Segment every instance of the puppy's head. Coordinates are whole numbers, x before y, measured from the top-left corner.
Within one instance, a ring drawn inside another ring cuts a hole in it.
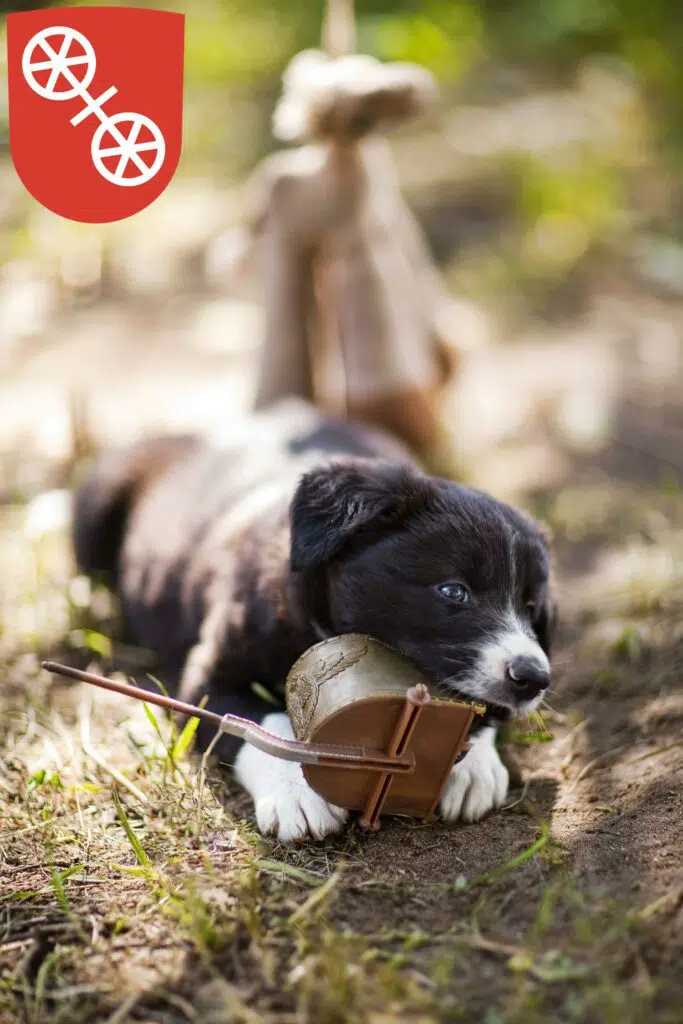
[[[291,505],[291,569],[308,583],[309,614],[331,634],[365,632],[393,646],[420,667],[431,680],[452,691],[519,713],[535,709],[550,679],[549,652],[555,617],[547,544],[539,527],[524,515],[478,491],[424,475],[403,463],[355,460],[314,469],[302,478]]]

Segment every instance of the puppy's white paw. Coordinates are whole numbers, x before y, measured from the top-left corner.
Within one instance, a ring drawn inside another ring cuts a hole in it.
[[[343,829],[349,812],[327,802],[310,787],[306,781],[300,764],[277,759],[245,743],[238,753],[234,767],[235,776],[253,798],[257,823],[262,835],[275,835],[283,843],[299,841],[309,838],[320,839]],[[265,718],[262,724],[264,728],[286,738],[294,738],[288,715],[272,714]]]
[[[450,823],[460,819],[469,822],[477,821],[493,809],[501,806],[507,794],[510,775],[501,760],[495,746],[495,729],[487,726],[471,738],[471,748],[466,755],[452,770],[441,799],[440,807],[443,818]]]
[[[308,786],[298,764],[285,763],[286,773],[274,784],[269,793],[255,800],[255,812],[259,828],[263,835],[275,834],[282,843],[301,841],[308,838],[321,839],[342,829],[347,817],[347,811],[330,804]],[[296,778],[287,778],[292,768],[299,768]]]

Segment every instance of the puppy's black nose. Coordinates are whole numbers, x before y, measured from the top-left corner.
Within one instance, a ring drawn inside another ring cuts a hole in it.
[[[528,700],[533,698],[549,686],[550,678],[549,671],[535,659],[527,656],[517,656],[509,663],[507,673],[509,679],[516,696],[522,699]]]

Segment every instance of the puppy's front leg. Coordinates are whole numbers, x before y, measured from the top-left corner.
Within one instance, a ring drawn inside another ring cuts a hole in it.
[[[501,806],[507,794],[509,779],[508,771],[502,762],[495,745],[497,729],[494,725],[484,727],[470,738],[470,749],[463,759],[453,767],[441,799],[440,807],[444,820],[451,822],[461,819],[470,822],[478,820],[493,809]]]
[[[244,742],[234,762],[234,775],[253,798],[258,826],[263,835],[275,834],[281,842],[292,842],[309,838],[319,839],[341,830],[347,820],[348,812],[327,802],[306,783],[301,764],[278,759]],[[285,713],[268,714],[261,724],[264,728],[285,738],[294,738],[290,720]]]

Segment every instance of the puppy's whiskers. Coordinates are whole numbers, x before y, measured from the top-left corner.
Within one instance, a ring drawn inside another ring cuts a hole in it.
[[[460,696],[467,697],[467,693],[461,688],[461,679],[460,681],[454,676],[439,681],[436,685],[437,690],[444,693],[448,697]]]

